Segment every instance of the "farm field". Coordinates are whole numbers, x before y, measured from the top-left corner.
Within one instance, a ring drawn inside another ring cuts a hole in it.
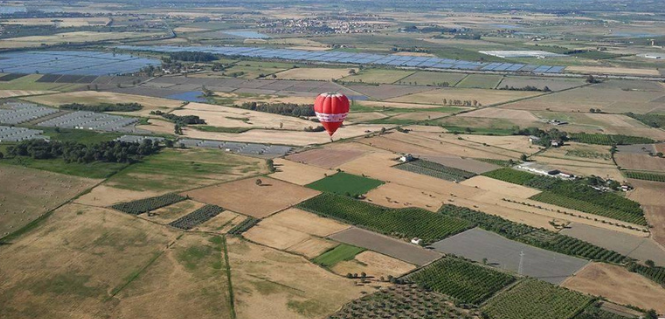
[[[544,319],[556,319],[571,318],[591,303],[591,297],[575,292],[566,290],[545,282],[533,280],[525,280],[516,286],[494,298],[483,307],[483,310],[491,316],[489,317],[510,319],[538,317]],[[526,300],[530,302],[523,302]]]
[[[141,216],[149,220],[154,221],[163,224],[168,224],[206,205],[205,204],[190,200],[185,200],[151,211],[154,216],[146,216],[148,215]]]
[[[515,278],[509,274],[494,270],[488,267],[483,267],[455,257],[445,257],[405,277],[406,281],[412,281],[419,285],[427,289],[454,297],[466,303],[479,304],[493,295],[504,287],[513,282]]]
[[[566,172],[571,173],[577,176],[598,176],[606,179],[608,178],[619,181],[624,181],[625,179],[619,170],[611,161],[602,163],[599,161],[590,161],[582,160],[568,156],[564,158],[558,157],[556,150],[552,153],[548,151],[541,155],[530,158],[538,163],[544,164],[551,168]],[[549,154],[554,154],[556,157],[550,157]],[[583,153],[575,153],[578,155],[585,154]]]
[[[328,268],[332,267],[339,263],[344,261],[348,261],[354,259],[356,255],[364,251],[364,248],[357,247],[345,244],[340,244],[332,249],[325,252],[311,261],[322,266]]]
[[[262,128],[277,129],[298,130],[302,131],[305,127],[315,126],[315,123],[294,117],[280,115],[248,110],[225,106],[197,103],[190,103],[183,108],[172,112],[172,114],[183,116],[188,115],[195,115],[205,120],[207,125],[221,127]]]
[[[116,311],[124,306],[118,295],[139,273],[165,251],[165,247],[176,239],[177,233],[166,228],[138,219],[126,214],[102,208],[97,208],[76,204],[68,204],[56,210],[48,219],[48,223],[29,232],[12,245],[4,246],[0,253],[3,263],[3,269],[0,301],[3,305],[0,311],[4,317],[18,317],[35,316],[40,317],[61,316],[102,316]],[[101,303],[103,299],[116,301],[112,303]],[[30,300],[26,309],[26,295]],[[174,291],[166,291],[175,296]]]
[[[251,241],[252,242],[271,247],[280,250],[285,250],[300,243],[310,239],[311,238],[308,234],[292,229],[276,225],[269,225],[260,223],[243,233],[243,237]]]
[[[518,119],[524,121],[530,121],[534,122],[538,121],[538,117],[527,111],[497,108],[484,108],[478,110],[466,113],[460,114],[457,116],[464,117],[484,118],[513,119]]]
[[[266,217],[274,213],[285,209],[302,201],[318,195],[318,191],[299,186],[273,179],[261,177],[261,184],[257,185],[255,177],[233,182],[216,185],[185,192],[185,194],[197,201],[217,205],[236,212],[258,218]]]
[[[44,95],[24,98],[24,100],[48,106],[58,107],[65,104],[76,103],[88,105],[97,105],[105,103],[115,104],[118,103],[137,103],[143,106],[143,110],[132,112],[112,112],[118,114],[124,114],[138,116],[148,116],[151,111],[160,110],[163,112],[169,112],[183,104],[178,101],[137,95],[109,92],[85,91],[72,92]]]
[[[413,83],[413,85],[443,86],[444,83],[448,83],[449,87],[454,87],[457,83],[465,77],[465,75],[461,73],[452,73],[434,72],[420,71],[414,73],[411,75],[398,81],[404,83]]]
[[[0,180],[6,181],[0,184],[0,239],[20,229],[41,216],[65,203],[74,197],[97,184],[99,180],[88,179],[54,173],[11,165],[0,165]]]
[[[622,68],[612,67],[606,67],[584,66],[570,66],[566,68],[566,70],[573,73],[584,73],[602,74],[621,75],[656,76],[660,75],[659,70],[651,69]]]
[[[502,88],[506,86],[517,88],[522,88],[528,86],[533,86],[542,90],[546,87],[553,91],[557,91],[585,85],[584,81],[580,79],[551,78],[519,76],[509,76],[504,77],[500,84],[499,82],[498,88]]]
[[[536,189],[497,180],[484,176],[476,176],[461,182],[460,184],[485,190],[489,192],[495,192],[502,195],[513,197],[526,199],[531,197],[540,193],[541,191]]]
[[[471,158],[465,158],[453,156],[441,156],[428,155],[420,157],[428,161],[455,168],[478,174],[481,174],[493,170],[500,168],[499,166],[489,163],[481,161],[476,160]]]
[[[44,18],[25,18],[11,19],[3,20],[3,24],[14,25],[37,26],[48,26],[53,25],[59,28],[76,27],[81,27],[95,25],[106,25],[110,20],[109,18],[101,17],[90,17],[76,18],[72,17],[70,18],[61,18],[54,22],[52,19]]]
[[[665,186],[663,183],[638,180],[632,179],[628,181],[635,187],[635,190],[628,194],[628,199],[629,198],[640,203],[644,209],[646,218],[649,224],[653,226],[651,230],[653,240],[657,242],[662,246],[665,247],[665,200],[662,195],[665,190]]]
[[[351,245],[368,249],[403,261],[412,264],[420,266],[427,264],[441,257],[442,255],[433,251],[424,249],[409,243],[359,228],[353,227],[328,236],[333,240]]]
[[[439,194],[421,191],[395,183],[386,183],[373,190],[372,190],[365,195],[367,201],[378,205],[391,208],[418,207],[429,211],[436,212],[442,204],[444,198]]]
[[[296,162],[315,166],[327,169],[332,169],[361,156],[366,153],[365,151],[356,149],[352,146],[350,147],[346,147],[339,149],[336,147],[332,147],[318,148],[287,156],[286,159]]]
[[[613,251],[615,251],[628,257],[637,259],[643,261],[650,260],[654,261],[657,265],[665,267],[665,249],[661,248],[653,239],[647,237],[648,233],[641,237],[628,234],[582,224],[573,223],[566,228],[560,231],[561,234],[573,237]]]
[[[418,159],[409,162],[394,166],[395,168],[423,175],[437,178],[454,182],[460,182],[476,175],[473,173],[455,168],[445,166],[438,163],[426,161],[427,160]]]
[[[498,268],[517,272],[521,251],[525,254],[522,274],[556,284],[560,283],[586,265],[588,261],[538,248],[507,239],[499,235],[481,229],[475,228],[456,235],[438,242],[431,245],[436,250],[442,253],[458,255],[481,263],[483,258],[487,258],[488,264]]]
[[[640,171],[649,171],[656,172],[665,173],[665,159],[651,156],[647,155],[638,154],[620,153],[615,154],[615,158],[617,165],[623,169],[635,170]]]
[[[501,103],[537,96],[539,94],[532,92],[510,91],[502,91],[482,89],[472,88],[443,88],[425,92],[417,93],[389,99],[388,101],[394,102],[415,103],[438,104],[442,103],[443,99],[452,100],[472,101],[476,100],[484,106],[488,106]]]
[[[493,89],[502,81],[503,77],[502,75],[496,75],[474,74],[468,75],[462,80],[457,84],[457,87],[462,88],[474,88],[489,89]]]
[[[342,68],[338,69],[334,68],[296,68],[276,73],[277,79],[298,80],[308,80],[329,81],[332,79],[336,80],[345,77],[349,76],[351,70],[358,71],[358,69]]]
[[[31,91],[58,91],[63,92],[75,90],[81,86],[77,84],[61,83],[51,83],[35,82],[43,77],[42,75],[36,74],[31,74],[6,82],[0,82],[0,90]]]
[[[239,318],[256,319],[265,318],[266,313],[270,313],[271,318],[286,319],[318,318],[334,312],[347,302],[360,297],[362,291],[368,292],[371,288],[356,285],[351,281],[333,274],[309,262],[304,258],[254,244],[235,238],[229,238],[227,242],[229,260],[232,271],[234,292],[236,303],[235,309]]]
[[[371,251],[363,251],[350,260],[338,262],[331,270],[337,274],[345,276],[350,273],[353,274],[360,274],[365,273],[370,280],[380,280],[381,277],[387,278],[388,276],[399,277],[415,269],[416,266],[382,254]]]
[[[527,100],[503,105],[502,108],[518,109],[534,111],[538,110],[541,111],[549,110],[557,112],[588,112],[590,108],[598,108],[607,113],[620,113],[631,112],[640,114],[657,111],[663,109],[662,103],[652,102],[665,95],[665,88],[650,88],[646,89],[640,88],[640,83],[620,82],[613,84],[611,80],[607,82],[599,84],[546,95]]]
[[[314,236],[325,237],[330,235],[347,229],[352,226],[344,224],[332,219],[321,217],[315,214],[295,208],[290,208],[264,219],[261,223],[261,225],[273,225],[280,226],[306,233]]]
[[[388,209],[351,198],[330,193],[325,193],[298,204],[299,208],[330,218],[334,218],[347,223],[364,227],[384,234],[406,239],[417,237],[423,239],[424,245],[468,229],[471,224],[459,219],[432,214],[427,211],[415,208],[397,209]]]
[[[539,154],[545,157],[551,157],[564,159],[577,162],[590,162],[602,164],[613,165],[612,158],[609,146],[585,144],[574,142],[568,142],[563,147],[555,148],[550,148]],[[567,166],[576,165],[576,163],[572,162],[565,165]]]
[[[413,71],[394,70],[380,69],[366,69],[355,75],[348,76],[342,79],[345,82],[359,82],[366,83],[387,84],[391,84],[403,79],[414,73]]]
[[[419,92],[431,91],[434,88],[427,86],[397,85],[393,84],[372,85],[360,84],[357,81],[356,84],[345,84],[345,87],[349,88],[349,89],[367,96],[375,100],[383,101]],[[439,100],[433,103],[427,103],[423,101],[417,101],[414,103],[431,104],[438,104]]]
[[[5,98],[26,97],[24,96],[41,95],[45,94],[58,93],[55,91],[47,91],[25,90],[0,90],[0,98],[4,99]]]
[[[178,191],[241,178],[263,173],[267,171],[264,161],[258,159],[230,154],[221,150],[199,149],[182,150],[176,149],[168,149],[146,159],[142,162],[129,167],[106,181],[104,185],[116,188],[140,191]]]
[[[25,48],[38,47],[44,45],[52,45],[64,43],[99,42],[100,41],[128,39],[135,38],[148,37],[156,35],[158,33],[128,32],[103,32],[81,31],[74,31],[42,36],[29,36],[14,38],[0,40],[0,48]]]
[[[604,297],[611,301],[623,304],[627,304],[639,307],[645,309],[654,309],[661,313],[665,312],[665,306],[662,302],[665,297],[665,289],[657,284],[638,274],[629,272],[626,268],[618,266],[601,263],[591,263],[574,276],[565,281],[562,285],[563,287],[583,293]]]
[[[149,191],[145,190],[141,191],[117,188],[102,184],[95,187],[89,192],[75,199],[74,202],[90,206],[103,207],[108,207],[123,202],[136,200],[162,195],[169,192],[165,190],[159,191]]]
[[[351,195],[358,194],[364,194],[373,189],[383,184],[383,182],[378,180],[341,172],[339,172],[333,175],[330,175],[312,183],[305,185],[309,188],[324,192],[332,192],[340,195],[351,194]]]
[[[274,165],[276,169],[275,173],[270,174],[270,177],[299,185],[305,185],[319,180],[327,175],[331,175],[335,174],[335,171],[304,164],[280,158],[276,158],[274,161]]]

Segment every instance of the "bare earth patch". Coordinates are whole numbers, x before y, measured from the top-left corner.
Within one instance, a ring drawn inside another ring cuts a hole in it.
[[[331,219],[321,217],[315,214],[295,208],[289,208],[262,221],[259,225],[273,225],[285,227],[312,235],[323,237],[328,236],[332,234],[349,228],[350,226]]]
[[[654,309],[661,313],[665,313],[665,303],[661,302],[665,299],[665,289],[654,282],[638,274],[629,272],[626,268],[618,266],[601,263],[591,263],[579,272],[564,282],[562,286],[567,288],[585,293],[604,297],[614,302],[633,305],[645,309]]]
[[[331,175],[335,173],[335,171],[321,168],[292,161],[279,158],[274,159],[274,164],[277,171],[269,176],[273,178],[289,182],[300,185],[305,185],[313,182],[325,177],[326,174]]]
[[[183,195],[188,195],[195,200],[206,203],[217,205],[230,210],[257,218],[262,218],[289,207],[319,194],[320,192],[278,180],[267,178],[261,178],[261,185],[257,185],[255,177],[243,180],[197,189],[192,191],[184,192]]]
[[[349,273],[356,274],[366,273],[369,278],[378,280],[381,277],[387,278],[389,276],[398,277],[416,268],[415,266],[397,259],[371,251],[365,251],[355,256],[353,260],[340,262],[331,269],[336,273],[343,276]]]

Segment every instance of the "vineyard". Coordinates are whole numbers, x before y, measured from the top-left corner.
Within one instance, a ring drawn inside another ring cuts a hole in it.
[[[207,221],[216,216],[223,211],[223,208],[215,205],[206,205],[170,223],[169,225],[177,228],[185,230],[189,230]]]
[[[586,308],[583,312],[573,318],[576,319],[628,319],[628,318],[615,313],[603,310],[600,307],[600,305],[593,305]],[[635,318],[634,316],[629,318]]]
[[[368,229],[399,238],[408,239],[415,237],[421,238],[426,245],[465,230],[473,226],[472,223],[456,218],[432,213],[425,210],[416,208],[396,209],[386,208],[347,197],[329,193],[325,193],[298,204],[300,208],[317,214]]]
[[[658,182],[665,182],[665,175],[663,174],[648,173],[642,172],[630,171],[626,171],[625,173],[626,177],[633,179],[637,179],[642,180]]]
[[[248,230],[252,227],[256,225],[261,220],[251,217],[247,217],[244,221],[235,226],[227,232],[229,233],[227,234],[235,235],[239,235]]]
[[[416,272],[408,275],[404,279],[410,282],[414,282],[420,286],[426,289],[445,294],[453,297],[465,303],[479,304],[515,280],[513,276],[468,262],[458,258],[452,257],[445,257]]]
[[[646,225],[643,210],[638,203],[626,198],[610,192],[599,191],[588,186],[581,181],[569,181],[545,176],[541,176],[508,168],[504,168],[485,173],[485,176],[508,182],[542,190],[543,192],[532,197],[530,199],[588,213],[615,219],[640,225]]]
[[[491,231],[509,239],[513,240],[544,249],[569,255],[599,261],[614,263],[621,263],[625,261],[627,257],[617,253],[572,237],[522,224],[515,223],[504,219],[500,217],[472,210],[467,208],[450,205],[444,205],[440,211],[440,213],[448,216],[466,220],[477,225],[484,230]]]
[[[605,206],[605,207],[598,205],[586,201],[559,195],[552,192],[545,191],[530,198],[534,200],[563,207],[588,213],[615,219],[641,225],[646,225],[646,221],[643,215],[632,214],[627,212],[615,209]]]
[[[639,274],[645,277],[650,279],[655,282],[661,284],[659,285],[665,286],[665,267],[658,267],[654,266],[652,267],[639,264],[632,264],[627,268],[631,271]]]
[[[489,301],[484,310],[491,318],[510,319],[536,318],[543,319],[563,319],[572,318],[585,309],[591,302],[592,298],[576,292],[561,288],[546,282],[529,279],[522,282],[508,291],[500,294]]]
[[[441,179],[452,181],[462,181],[475,176],[475,174],[463,170],[445,166],[440,164],[423,160],[416,160],[414,161],[395,166],[397,168],[407,171],[423,175],[425,175]]]
[[[409,285],[402,284],[382,289],[375,293],[353,301],[347,304],[338,312],[328,317],[328,319],[339,319],[406,318],[447,319],[475,319],[480,318],[480,314],[474,310],[468,310],[456,307],[453,301],[446,296]]]
[[[589,134],[585,133],[572,133],[570,136],[570,140],[582,143],[590,144],[605,145],[620,145],[643,144],[649,144],[654,143],[654,140],[648,138],[642,137],[622,135]]]
[[[187,199],[187,197],[176,194],[167,194],[159,196],[123,203],[121,203],[111,206],[115,209],[133,215],[138,215],[144,213],[163,207],[168,206],[173,204]]]

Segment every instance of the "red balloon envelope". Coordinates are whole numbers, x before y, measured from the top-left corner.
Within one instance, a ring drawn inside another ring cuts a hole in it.
[[[348,114],[350,108],[348,99],[345,95],[338,93],[322,93],[315,99],[314,110],[319,121],[330,135],[331,137],[341,125]]]

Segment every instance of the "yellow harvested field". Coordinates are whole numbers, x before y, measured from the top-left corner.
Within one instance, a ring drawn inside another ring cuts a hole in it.
[[[302,104],[313,105],[314,97],[290,96],[281,96],[270,94],[263,94],[247,96],[241,95],[237,93],[231,93],[217,92],[216,95],[222,98],[229,99],[233,99],[234,105],[241,105],[248,102],[267,103],[287,103]],[[201,104],[200,102],[195,104]]]
[[[564,146],[556,148],[550,148],[540,154],[546,157],[551,157],[585,163],[593,163],[613,165],[609,146],[585,144],[573,142],[567,142]]]
[[[342,261],[336,264],[331,270],[340,275],[345,276],[349,273],[354,274],[366,273],[370,280],[378,280],[382,277],[386,278],[389,276],[398,277],[407,273],[415,269],[415,266],[397,259],[371,251],[365,251],[355,256],[355,258],[349,261]]]
[[[61,28],[68,27],[102,26],[109,23],[111,19],[104,17],[95,17],[73,18],[60,17],[55,20],[51,18],[36,18],[14,19],[9,19],[1,21],[3,24],[12,25],[37,26],[53,26]]]
[[[657,69],[639,69],[631,68],[609,67],[585,66],[567,66],[566,71],[573,73],[593,74],[610,75],[626,75],[649,76],[659,76],[660,74]]]
[[[366,194],[366,201],[386,207],[394,208],[417,207],[425,209],[430,211],[435,212],[441,207],[446,197],[443,196],[437,193],[427,192],[398,184],[396,183],[386,183],[372,190]]]
[[[453,88],[443,88],[439,89],[412,94],[390,99],[387,101],[394,102],[416,103],[433,104],[442,104],[444,99],[453,100],[471,101],[475,100],[484,106],[493,105],[540,95],[540,93],[517,91],[500,90],[478,89]]]
[[[623,182],[625,179],[617,167],[611,162],[604,164],[596,162],[588,162],[573,158],[569,159],[545,156],[535,156],[530,159],[558,170],[580,176],[588,176],[595,175],[606,179],[608,178]]]
[[[252,178],[211,186],[182,193],[188,195],[194,200],[210,204],[214,204],[239,213],[257,218],[264,218],[276,212],[280,211],[319,194],[319,192],[311,189],[277,180],[269,178],[261,177],[261,184],[257,185],[258,178]]]
[[[355,103],[362,106],[374,107],[377,108],[377,111],[381,111],[383,107],[389,108],[406,109],[418,109],[439,108],[443,106],[439,105],[434,104],[428,105],[429,104],[411,103],[388,102],[384,101],[373,101],[367,100],[365,101],[356,101]],[[472,109],[468,108],[460,107],[462,109]],[[353,108],[350,109],[353,111]]]
[[[190,32],[194,32],[207,31],[208,29],[193,27],[178,27],[173,30],[176,32],[184,32],[182,33]]]
[[[510,183],[479,175],[471,178],[460,183],[460,184],[473,187],[492,192],[495,192],[502,195],[526,199],[542,192],[539,190],[519,185]]]
[[[136,127],[140,129],[144,129],[154,133],[165,134],[173,134],[174,132],[175,125],[173,122],[169,122],[165,120],[149,119],[147,125],[137,125]]]
[[[0,165],[0,208],[0,238],[16,231],[49,211],[54,209],[67,202],[77,195],[92,187],[101,181],[92,179],[82,178],[23,167],[18,165]]]
[[[459,114],[458,116],[463,117],[491,118],[508,119],[514,119],[528,121],[539,121],[538,117],[527,111],[521,110],[516,110],[496,108],[484,108],[478,110],[466,113]]]
[[[197,202],[190,200],[185,200],[180,202],[152,211],[150,215],[146,214],[139,215],[143,218],[162,224],[167,224],[196,210],[206,205],[205,204]]]
[[[616,303],[636,306],[645,309],[654,309],[659,313],[665,313],[665,289],[654,282],[638,274],[630,272],[626,268],[619,266],[601,263],[591,263],[580,271],[562,283],[563,287],[585,293],[604,297],[611,301]]]
[[[175,240],[179,233],[162,226],[116,211],[77,204],[68,204],[56,210],[43,225],[25,234],[10,245],[5,245],[0,251],[2,266],[0,287],[3,311],[12,311],[15,318],[93,318],[110,314],[123,307],[122,302],[110,296],[113,291],[121,291],[132,277],[145,267],[171,243]],[[26,300],[30,300],[30,307],[26,308]],[[115,300],[108,304],[101,300]]]
[[[259,223],[259,224],[251,228],[247,231],[243,233],[243,237],[253,242],[268,246],[280,250],[284,250],[307,240],[311,238],[311,236],[305,233],[301,232],[285,227],[274,225],[266,225],[263,223]]]
[[[306,132],[301,129],[297,131],[253,129],[249,131],[239,134],[227,133],[205,132],[187,127],[183,128],[184,137],[198,139],[221,140],[227,141],[256,143],[279,144],[286,145],[303,146],[330,143],[330,137],[327,132]],[[392,125],[387,125],[359,124],[357,125],[348,125],[341,128],[334,135],[334,140],[351,138],[366,135],[367,131],[374,132],[380,131],[382,127],[389,128],[395,127]],[[161,126],[138,126],[155,132],[165,132],[165,128]],[[273,124],[279,125],[278,122]],[[169,133],[173,132],[172,128]],[[317,124],[312,122],[311,124]]]
[[[253,128],[251,127],[270,129],[301,130],[310,126],[316,126],[316,123],[294,117],[254,111],[231,107],[198,103],[190,103],[183,108],[173,111],[172,114],[184,116],[185,115],[195,115],[205,120],[208,125],[220,127],[230,127]]]
[[[233,270],[233,285],[236,302],[235,308],[239,318],[252,319],[265,319],[267,313],[271,319],[289,319],[322,318],[336,311],[346,303],[361,296],[366,293],[374,290],[370,286],[358,286],[351,280],[346,279],[331,273],[318,266],[311,263],[305,258],[247,242],[236,238],[228,238],[228,246],[230,265]],[[305,313],[297,311],[300,309],[308,309]]]
[[[637,136],[649,137],[653,139],[660,140],[665,139],[665,131],[649,127],[638,121],[623,114],[598,114],[589,113],[584,114],[593,121],[599,123],[605,134],[619,134]]]
[[[173,100],[136,95],[110,92],[86,91],[78,91],[74,92],[62,93],[25,98],[25,100],[45,105],[57,107],[64,104],[77,103],[91,105],[97,105],[105,103],[115,104],[118,103],[137,103],[143,106],[142,110],[134,112],[115,112],[113,113],[123,114],[148,116],[151,110],[160,110],[164,112],[168,112],[182,105],[182,102]]]
[[[296,68],[283,71],[275,74],[277,77],[277,79],[298,80],[310,80],[329,81],[333,79],[339,79],[343,77],[348,76],[351,70],[358,71],[358,69],[346,68],[340,68],[342,69],[334,68]]]
[[[0,90],[0,99],[5,98],[9,98],[25,96],[39,95],[46,94],[56,93],[58,92],[52,91],[44,91],[22,90]]]
[[[653,157],[645,154],[638,154],[624,153],[620,152],[615,154],[615,158],[618,166],[623,169],[636,170],[652,171],[656,172],[665,173],[665,159],[657,157]]]
[[[662,195],[665,194],[665,183],[630,179],[629,182],[634,188],[634,190],[628,193],[627,197],[639,203],[643,208],[645,212],[645,216],[649,224],[653,226],[650,230],[652,234],[652,239],[657,242],[663,247],[665,247],[665,197]]]
[[[302,255],[307,258],[310,259],[314,258],[320,255],[326,251],[331,249],[338,245],[336,242],[326,239],[314,237],[310,237],[310,238],[302,242],[292,246],[288,248],[288,251],[297,254]]]
[[[275,158],[273,162],[277,172],[270,174],[270,177],[299,185],[305,185],[323,178],[327,175],[333,175],[335,171],[299,163],[279,158]]]
[[[167,191],[160,192],[152,191],[137,191],[117,188],[102,184],[94,188],[89,192],[75,200],[76,203],[100,207],[108,207],[118,203],[131,201],[165,194]]]
[[[531,144],[526,136],[497,136],[475,135],[457,135],[464,140],[476,143],[486,147],[485,144],[494,148],[509,151],[521,152],[525,154],[531,154],[539,151],[540,147]]]
[[[270,226],[283,227],[319,237],[326,237],[332,234],[348,229],[350,226],[328,218],[324,218],[312,213],[307,212],[296,208],[290,208],[267,218],[259,224],[263,226],[270,225]]]
[[[218,215],[207,221],[197,226],[194,230],[197,231],[215,233],[225,233],[237,225],[244,221],[247,217],[236,213],[231,211],[225,210]]]
[[[0,48],[33,47],[37,47],[43,44],[49,45],[72,42],[78,43],[83,42],[95,42],[111,40],[117,40],[142,37],[148,37],[155,34],[154,33],[130,32],[105,32],[83,31],[75,31],[42,36],[29,36],[14,38],[0,40]]]

